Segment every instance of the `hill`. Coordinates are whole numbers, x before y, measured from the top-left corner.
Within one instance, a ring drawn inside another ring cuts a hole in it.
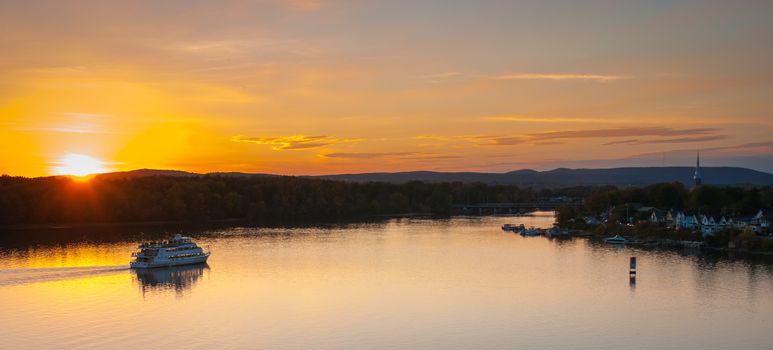
[[[102,179],[116,179],[133,178],[153,176],[172,176],[176,177],[195,176],[199,176],[202,174],[193,173],[184,171],[172,170],[144,169],[138,169],[129,171],[104,173],[96,175],[98,177]]]
[[[688,185],[692,183],[694,168],[690,167],[630,167],[626,168],[596,169],[574,169],[562,168],[546,171],[521,170],[503,173],[457,172],[437,172],[421,171],[413,172],[346,174],[321,176],[321,178],[339,180],[361,182],[374,181],[396,183],[411,181],[440,182],[470,182],[477,181],[489,184],[499,184],[542,187],[558,187],[590,185],[640,186],[657,183],[678,181]],[[704,184],[723,185],[773,185],[773,174],[737,167],[706,167],[701,169]]]
[[[338,180],[352,182],[370,182],[403,183],[411,181],[420,181],[432,183],[449,182],[480,182],[488,184],[495,184],[553,188],[584,185],[595,186],[609,185],[620,186],[643,186],[656,183],[679,181],[687,185],[691,185],[694,168],[690,167],[627,167],[625,168],[595,169],[576,169],[560,168],[547,171],[518,170],[505,173],[416,171],[410,172],[341,174],[314,176],[298,176],[302,178],[312,178]],[[717,185],[754,185],[758,186],[773,185],[773,174],[739,167],[703,167],[701,170],[704,184]],[[173,170],[140,169],[132,171],[100,174],[100,178],[130,178],[152,176],[173,176],[177,177],[194,176],[219,176],[230,177],[275,176],[267,174],[256,174],[236,172],[219,172],[202,174]]]

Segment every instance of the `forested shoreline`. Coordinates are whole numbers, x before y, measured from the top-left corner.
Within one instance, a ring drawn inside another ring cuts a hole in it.
[[[568,220],[585,217],[603,218],[609,223],[627,223],[632,219],[636,221],[648,221],[653,210],[659,211],[659,215],[665,215],[665,211],[683,211],[689,213],[709,215],[718,217],[725,216],[729,218],[750,215],[762,210],[766,213],[773,211],[773,187],[738,187],[702,185],[691,189],[679,182],[654,184],[644,187],[599,187],[594,189],[582,199],[583,206],[576,207],[563,206],[557,209],[557,221],[560,225],[568,226]],[[651,208],[646,210],[638,210],[643,208]]]
[[[743,187],[703,185],[693,188],[689,188],[679,182],[655,184],[643,187],[636,187],[618,188],[614,187],[598,188],[583,199],[585,213],[591,215],[599,215],[603,212],[610,210],[613,217],[620,217],[625,213],[626,207],[632,204],[657,208],[665,210],[682,210],[712,215],[750,215],[761,209],[766,211],[773,208],[773,187]]]
[[[617,188],[599,188],[584,199],[582,207],[561,206],[556,210],[556,220],[559,227],[593,233],[596,237],[609,237],[615,235],[623,235],[628,238],[658,242],[662,244],[682,246],[684,241],[701,241],[711,248],[753,252],[773,252],[773,241],[770,237],[771,231],[764,223],[770,221],[770,214],[773,209],[773,186],[749,188],[705,185],[689,188],[680,183],[662,183],[643,187]],[[683,221],[678,224],[679,212],[700,221],[691,223]]]
[[[555,195],[568,195],[579,197],[590,192],[590,188],[578,188],[562,190],[537,190],[512,186],[488,185],[480,183],[435,183],[409,182],[402,184],[378,183],[361,183],[282,176],[157,176],[125,178],[94,178],[86,182],[79,182],[67,177],[24,178],[3,175],[0,179],[0,226],[61,223],[85,224],[90,223],[173,222],[205,222],[229,220],[241,220],[253,223],[348,220],[371,216],[415,213],[450,214],[453,204],[467,203],[531,201]]]
[[[680,208],[718,214],[732,213],[747,214],[759,209],[773,209],[773,187],[751,188],[703,186],[692,191],[680,183],[668,183],[628,188],[583,186],[560,189],[536,189],[505,185],[489,185],[481,183],[428,183],[415,181],[398,184],[375,182],[363,183],[281,176],[153,176],[118,178],[96,177],[83,183],[67,177],[26,178],[3,175],[0,179],[0,226],[67,223],[74,224],[155,222],[206,222],[236,220],[260,224],[361,219],[365,217],[411,213],[451,214],[455,204],[531,202],[560,197],[582,204],[573,206],[576,211],[594,214],[613,208],[624,210],[620,204],[635,203],[662,208]]]

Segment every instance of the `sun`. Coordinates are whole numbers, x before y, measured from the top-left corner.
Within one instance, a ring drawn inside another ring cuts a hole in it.
[[[103,162],[89,156],[71,153],[65,155],[56,162],[56,166],[53,167],[54,174],[59,175],[69,175],[83,177],[91,174],[102,173],[107,171],[103,166]]]

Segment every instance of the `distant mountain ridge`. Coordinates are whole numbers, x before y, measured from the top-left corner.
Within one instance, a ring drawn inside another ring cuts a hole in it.
[[[374,181],[397,183],[409,181],[442,182],[470,182],[477,181],[490,184],[500,184],[543,187],[590,185],[638,186],[656,183],[678,181],[689,185],[693,182],[692,177],[695,169],[691,167],[627,167],[625,168],[595,169],[577,169],[559,168],[547,171],[538,171],[527,169],[501,173],[459,172],[434,172],[426,171],[391,173],[379,173],[347,174],[320,176],[321,178],[359,182]],[[725,185],[773,185],[773,174],[744,168],[732,167],[701,167],[701,172],[704,184]]]
[[[584,185],[597,186],[604,185],[627,186],[641,186],[654,183],[678,181],[688,185],[692,184],[693,167],[624,167],[622,168],[596,169],[577,169],[561,168],[545,171],[539,171],[528,169],[517,170],[505,173],[416,171],[387,173],[388,172],[307,176],[298,176],[302,178],[315,178],[357,182],[367,182],[371,181],[393,183],[403,183],[409,181],[440,182],[481,182],[489,184],[497,184],[542,187],[560,187]],[[773,174],[739,167],[702,167],[701,171],[704,185],[773,185]],[[100,174],[99,178],[126,178],[152,176],[277,176],[279,175],[232,172],[219,172],[203,174],[174,170],[139,169],[131,171]]]

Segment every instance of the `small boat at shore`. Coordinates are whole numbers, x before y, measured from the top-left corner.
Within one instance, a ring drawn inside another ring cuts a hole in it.
[[[557,226],[554,226],[550,228],[545,230],[544,231],[544,235],[549,238],[569,237],[569,231],[566,229],[561,229]]]
[[[538,236],[543,234],[544,233],[540,230],[533,227],[530,227],[530,228],[519,231],[522,236]]]
[[[205,263],[210,255],[209,251],[205,252],[189,237],[184,237],[178,234],[170,240],[163,241],[145,242],[141,243],[138,247],[139,251],[132,253],[133,260],[129,263],[131,268],[144,268],[167,267],[194,264]]]
[[[605,238],[604,241],[606,244],[619,245],[626,244],[627,240],[623,237],[619,235],[616,235],[612,237]]]
[[[518,225],[514,224],[505,224],[502,226],[502,230],[508,232],[520,233],[525,230],[525,226],[522,224]]]

